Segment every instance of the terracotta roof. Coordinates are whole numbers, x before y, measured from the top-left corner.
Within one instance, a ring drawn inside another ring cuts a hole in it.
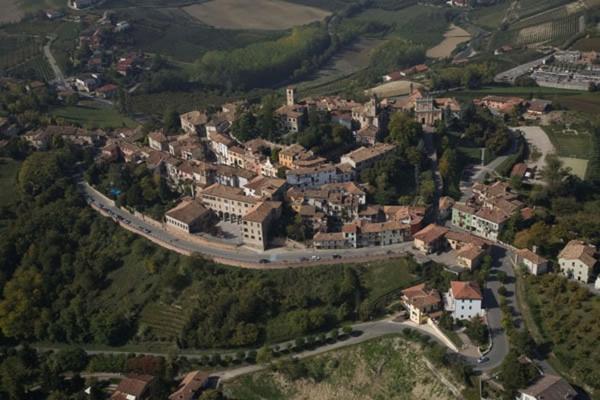
[[[176,391],[169,396],[169,400],[191,400],[206,387],[209,378],[209,374],[204,372],[198,371],[194,371],[187,374],[183,379],[178,387]]]
[[[524,177],[526,173],[528,168],[526,164],[524,163],[518,163],[513,166],[511,173],[511,176]]]
[[[357,163],[363,162],[374,158],[379,157],[395,149],[397,147],[391,144],[385,143],[378,143],[371,147],[361,147],[346,154],[342,156],[342,159],[346,158],[353,161]]]
[[[281,150],[279,154],[285,156],[290,157],[294,157],[304,152],[306,152],[306,149],[299,144],[295,143]]]
[[[527,388],[519,391],[529,395],[537,399],[544,400],[568,400],[576,398],[577,393],[565,380],[558,376],[554,375],[544,375],[535,382],[535,383]]]
[[[166,142],[167,140],[166,136],[164,134],[161,129],[161,131],[155,131],[151,132],[148,136],[148,138],[159,142]]]
[[[216,183],[203,190],[200,194],[202,197],[207,196],[212,196],[225,199],[238,201],[246,203],[250,203],[255,204],[259,202],[259,200],[255,198],[245,195],[241,189],[223,185]]]
[[[202,125],[207,123],[208,121],[208,117],[206,113],[205,112],[197,111],[190,111],[190,112],[179,115],[181,119],[194,125]]]
[[[483,208],[475,213],[476,216],[480,218],[497,224],[500,224],[506,221],[510,217],[506,213],[501,210],[494,208],[495,209]]]
[[[218,175],[231,177],[235,176],[244,178],[250,180],[256,177],[258,175],[254,172],[243,168],[235,167],[223,164],[217,164],[214,169]]]
[[[272,211],[281,207],[281,202],[267,201],[256,204],[243,218],[244,221],[248,221],[262,223],[267,218],[268,218]]]
[[[461,299],[482,300],[483,298],[479,285],[475,282],[469,281],[470,282],[456,281],[451,281],[451,288],[452,294],[455,299]]]
[[[285,185],[286,181],[282,179],[262,176],[258,176],[253,179],[247,184],[244,186],[248,189],[260,192],[266,191],[270,194],[273,194],[283,186]]]
[[[418,285],[408,288],[402,291],[402,295],[405,297],[407,302],[417,308],[422,309],[441,303],[441,297],[439,292],[435,289],[431,288],[427,288],[425,284],[423,283]]]
[[[446,239],[459,242],[465,244],[472,244],[478,246],[483,246],[491,244],[490,242],[486,240],[469,233],[465,232],[448,231],[446,235]]]
[[[473,244],[469,244],[457,251],[457,257],[465,259],[472,261],[476,259],[481,256],[484,252],[484,250],[479,246]]]
[[[135,396],[136,398],[140,398],[144,393],[155,378],[150,375],[146,375],[130,374],[119,383],[111,399],[117,399],[120,397],[115,397],[115,395],[119,396],[123,394]]]
[[[189,225],[208,214],[210,211],[198,202],[191,200],[183,201],[178,205],[174,208],[166,212],[166,216],[168,216],[179,221]]]
[[[381,223],[372,223],[364,221],[360,227],[361,231],[365,233],[376,233],[394,230],[401,230],[410,229],[410,226],[399,221],[389,221]]]
[[[446,228],[435,224],[431,224],[414,234],[414,239],[422,241],[426,243],[431,243],[441,238],[448,233],[449,230]]]
[[[313,241],[315,242],[324,241],[341,241],[345,240],[343,232],[334,232],[330,233],[318,232],[314,235]]]
[[[560,259],[564,259],[571,260],[576,259],[582,262],[590,268],[594,267],[597,261],[596,256],[596,250],[595,246],[587,244],[582,241],[576,240],[571,240],[560,253],[558,257]]]
[[[544,258],[530,250],[526,248],[523,249],[521,249],[517,250],[517,254],[521,257],[535,264],[542,264],[548,261]]]

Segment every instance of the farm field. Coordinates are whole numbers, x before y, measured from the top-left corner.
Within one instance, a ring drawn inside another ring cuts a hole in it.
[[[405,80],[400,80],[402,81],[387,82],[365,91],[366,94],[369,95],[375,94],[380,97],[395,97],[402,96],[410,94],[410,89],[411,83],[417,88],[423,86],[418,83]]]
[[[418,400],[425,399],[450,400],[456,398],[440,380],[438,374],[442,374],[455,387],[462,387],[450,375],[446,369],[435,367],[435,371],[425,359],[424,350],[420,345],[409,342],[399,337],[386,337],[300,361],[305,368],[283,368],[282,372],[261,372],[245,376],[224,384],[224,392],[228,398],[251,400],[307,399],[316,400],[331,400],[335,399],[354,400],[396,399]],[[305,370],[304,374],[293,374],[299,370]]]
[[[217,29],[200,22],[179,8],[152,8],[139,7],[118,9],[116,11],[120,19],[128,20],[136,27],[131,31],[135,42],[143,51],[151,53],[160,53],[178,61],[189,62],[194,62],[206,52],[212,50],[225,50],[246,46],[250,44],[266,40],[275,40],[282,36],[285,32],[268,30],[235,30]]]
[[[592,139],[590,132],[581,127],[577,126],[566,127],[561,124],[552,124],[543,128],[556,148],[559,156],[564,157],[584,159],[588,159],[591,157]]]
[[[342,78],[357,72],[369,66],[372,51],[379,45],[385,41],[381,39],[367,38],[363,38],[356,42],[346,49],[336,54],[331,61],[318,71],[313,78],[304,81],[297,86],[301,90],[314,88]]]
[[[563,166],[570,169],[572,174],[578,177],[582,180],[586,178],[587,172],[587,168],[590,160],[567,157],[559,157],[562,162],[563,162]]]
[[[587,37],[589,38],[584,38],[577,41],[576,41],[572,47],[574,50],[587,51],[600,51],[600,37]]]
[[[324,19],[330,12],[314,7],[310,7],[278,0],[212,0],[204,3],[192,5],[184,8],[187,13],[205,24],[219,28],[231,29],[282,30]]]
[[[390,36],[395,36],[427,46],[433,46],[441,42],[449,25],[446,15],[447,9],[417,4],[397,10],[387,10],[379,8],[370,8],[350,19],[366,22],[370,22],[388,25],[390,26]]]
[[[495,29],[499,27],[503,19],[510,4],[506,2],[502,2],[492,6],[478,8],[472,11],[470,15],[471,19],[475,25],[481,26],[485,28],[491,29]]]
[[[466,42],[470,40],[471,36],[468,32],[461,28],[455,25],[451,25],[448,31],[444,35],[444,40],[435,46],[427,50],[426,54],[428,58],[441,59],[450,57],[455,48],[460,44]]]
[[[76,106],[69,106],[57,108],[50,112],[56,119],[62,119],[66,122],[84,127],[90,129],[104,129],[124,127],[133,127],[138,126],[136,122],[119,114],[115,109],[109,106],[101,105],[93,101],[82,101]]]

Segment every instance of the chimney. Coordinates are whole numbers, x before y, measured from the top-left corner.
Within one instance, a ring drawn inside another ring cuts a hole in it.
[[[533,245],[532,248],[532,252],[536,254],[537,254],[538,249],[537,245]]]

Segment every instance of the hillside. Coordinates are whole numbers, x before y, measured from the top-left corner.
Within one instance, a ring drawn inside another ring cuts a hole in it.
[[[262,372],[240,378],[224,385],[224,393],[232,399],[257,400],[299,399],[326,400],[342,399],[347,400],[396,399],[427,399],[448,400],[457,398],[448,387],[461,391],[461,384],[451,377],[447,370],[432,366],[426,359],[422,347],[399,337],[388,337],[349,348],[332,352],[301,362],[286,362],[278,364],[277,371]]]

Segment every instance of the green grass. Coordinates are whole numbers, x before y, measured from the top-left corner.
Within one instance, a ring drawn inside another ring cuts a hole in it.
[[[395,290],[406,288],[416,281],[416,276],[411,273],[411,267],[416,263],[412,260],[403,258],[401,259],[394,259],[386,261],[382,261],[365,265],[365,272],[361,278],[368,291],[368,298],[372,300],[377,300],[382,296]]]
[[[584,128],[576,125],[571,127],[573,129],[578,131],[577,135],[573,132],[565,132],[565,126],[553,124],[549,126],[544,127],[544,132],[545,131],[557,150],[560,157],[568,157],[584,159],[589,159],[592,155],[592,138],[590,133]]]
[[[507,10],[510,5],[508,2],[502,2],[492,6],[478,8],[472,11],[470,15],[472,22],[476,25],[481,26],[485,28],[491,29],[495,29],[499,27],[505,15]]]
[[[143,325],[148,326],[159,339],[174,339],[178,337],[187,321],[182,309],[178,307],[157,303],[152,303],[144,308],[140,315],[140,324]]]
[[[395,36],[427,46],[434,46],[443,40],[443,35],[448,28],[449,24],[445,17],[447,9],[427,6],[423,5],[414,5],[409,7],[398,10],[392,11],[379,8],[371,8],[357,15],[350,20],[354,19],[369,22],[374,22],[390,26],[390,36]]]
[[[17,192],[16,188],[17,182],[17,176],[21,163],[22,162],[7,158],[0,158],[0,207],[11,205],[17,200]]]
[[[285,32],[271,31],[231,30],[213,28],[195,20],[183,10],[174,8],[160,8],[132,7],[132,8],[115,9],[119,19],[129,20],[134,28],[130,31],[137,47],[146,52],[163,54],[180,61],[192,62],[198,59],[206,52],[212,50],[227,50],[246,46],[253,43],[268,40],[273,40],[282,36]]]
[[[92,101],[81,101],[78,106],[67,106],[53,109],[51,113],[55,118],[65,120],[63,121],[90,129],[99,128],[104,129],[126,127],[133,128],[138,124],[130,118],[125,117],[120,114],[113,108],[107,105],[101,105]]]

